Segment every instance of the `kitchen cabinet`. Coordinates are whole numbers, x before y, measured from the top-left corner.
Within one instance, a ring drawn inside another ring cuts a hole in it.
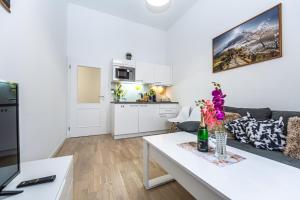
[[[149,133],[168,130],[169,126],[168,119],[176,117],[178,112],[178,104],[162,104],[156,103],[158,104],[113,104],[112,123],[112,131],[114,138],[122,138],[126,137],[144,135],[145,133]]]
[[[155,79],[155,64],[145,63],[140,62],[136,64],[136,80],[137,82],[141,82],[150,84],[154,83]]]
[[[161,126],[160,123],[159,107],[160,106],[156,105],[149,104],[139,105],[139,132],[148,132],[152,131],[163,130],[167,128]]]
[[[176,114],[166,114],[160,113],[159,116],[159,120],[157,124],[156,125],[159,130],[165,130],[170,128],[170,122],[169,124],[168,119],[174,118],[178,115]]]
[[[146,63],[138,62],[136,65],[136,81],[138,82],[142,82],[152,84],[169,86],[172,85],[172,67],[167,65],[162,65]]]
[[[162,85],[167,85],[165,86],[172,85],[172,70],[171,66],[165,65],[156,65],[155,70],[155,84]]]
[[[114,133],[118,135],[136,133],[139,131],[139,126],[138,122],[139,118],[139,114],[138,105],[116,104],[114,105],[113,118],[113,127]]]
[[[170,124],[169,125],[168,119],[175,118],[177,116],[178,110],[178,104],[160,104],[159,107],[159,120],[157,126],[161,129],[165,129],[169,128]]]

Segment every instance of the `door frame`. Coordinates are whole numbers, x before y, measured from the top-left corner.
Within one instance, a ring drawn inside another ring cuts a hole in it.
[[[72,104],[72,92],[71,94],[72,86],[72,69],[73,67],[84,66],[90,66],[90,67],[94,66],[98,66],[99,65],[84,64],[73,64],[76,63],[84,63],[82,62],[74,62],[68,61],[67,70],[67,119],[66,128],[67,132],[66,137],[69,138],[75,137],[71,135],[71,122]],[[106,123],[105,121],[106,129],[106,133],[101,133],[97,135],[100,135],[109,134],[109,128],[108,123],[109,117],[110,116],[106,115]],[[101,95],[105,96],[105,98],[102,103],[106,104],[107,91],[105,90],[104,90]],[[106,70],[102,70],[105,68],[99,67],[101,70],[101,78],[104,78],[104,73],[102,73]],[[105,83],[106,79],[100,79],[104,81]],[[105,113],[106,112],[106,108],[104,104],[105,109]],[[86,136],[81,136],[84,137]]]
[[[72,107],[71,102],[71,68],[72,66],[69,61],[67,67],[67,128],[66,126],[67,134],[67,138],[70,138],[71,136],[70,137],[71,121],[71,105]]]

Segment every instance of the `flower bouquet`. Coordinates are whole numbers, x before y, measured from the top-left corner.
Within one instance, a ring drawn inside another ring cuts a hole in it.
[[[196,101],[196,105],[200,107],[203,120],[205,124],[211,132],[214,132],[216,139],[216,156],[220,159],[225,159],[226,157],[226,147],[227,133],[224,131],[222,131],[223,127],[223,122],[225,118],[224,106],[225,100],[224,100],[226,96],[223,92],[221,88],[221,84],[213,82],[214,88],[212,92],[213,99],[211,100],[203,100],[203,99]]]

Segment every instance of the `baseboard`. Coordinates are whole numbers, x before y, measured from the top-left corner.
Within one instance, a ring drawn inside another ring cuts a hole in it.
[[[57,154],[61,149],[66,139],[65,137],[64,139],[54,150],[49,156],[49,158],[52,158],[56,156]]]
[[[84,136],[80,135],[76,136],[73,136],[67,135],[67,138],[77,138],[86,137],[97,136],[111,134],[109,133],[99,133],[101,134],[98,133],[96,134],[92,134]]]
[[[132,134],[120,135],[114,135],[112,134],[114,139],[121,139],[130,138],[139,137],[152,135],[163,134],[168,132],[167,130],[164,130],[160,131],[155,131],[151,132],[137,133]]]

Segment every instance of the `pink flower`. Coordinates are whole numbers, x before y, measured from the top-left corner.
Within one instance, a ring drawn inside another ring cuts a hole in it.
[[[216,83],[214,83],[215,88],[212,92],[213,100],[200,100],[196,102],[197,106],[200,106],[203,117],[204,117],[205,123],[208,127],[213,128],[217,126],[220,126],[225,117],[224,108],[225,99],[226,95],[224,95],[222,90],[220,84]]]

